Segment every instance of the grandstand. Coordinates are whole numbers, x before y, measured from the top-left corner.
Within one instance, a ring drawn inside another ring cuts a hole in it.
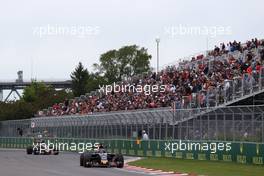
[[[262,77],[264,75],[263,66],[262,68],[264,57],[263,42],[253,38],[252,40],[243,45],[235,41],[228,44],[229,50],[222,43],[221,48],[217,47],[212,51],[208,52],[207,56],[199,55],[190,59],[192,60],[180,62],[178,66],[173,65],[169,66],[158,73],[150,73],[146,75],[135,76],[128,81],[122,81],[120,85],[128,84],[131,85],[166,85],[166,92],[152,92],[149,96],[142,92],[133,93],[120,91],[118,92],[112,92],[106,95],[102,93],[98,90],[95,92],[53,106],[38,113],[39,116],[50,116],[71,115],[75,114],[80,115],[102,112],[143,109],[152,108],[159,108],[172,106],[177,109],[198,108],[217,106],[224,104],[232,104],[246,97],[250,97],[252,93],[262,89],[263,82]]]
[[[102,94],[99,90],[94,92],[53,106],[38,112],[35,118],[23,122],[23,127],[26,135],[33,132],[46,130],[58,137],[113,138],[129,138],[134,137],[134,133],[145,128],[151,139],[192,139],[196,140],[207,139],[216,140],[247,141],[264,141],[264,108],[262,100],[264,88],[264,40],[253,39],[243,44],[235,41],[227,44],[222,44],[218,47],[204,55],[199,55],[188,60],[183,61],[177,65],[172,65],[165,68],[158,73],[149,73],[145,75],[136,76],[118,84],[148,85],[166,85],[166,92],[152,92],[149,96],[142,93],[116,92],[112,92],[108,94]],[[2,128],[0,127],[3,136],[15,136],[17,134],[15,129],[20,128],[22,121],[6,121]],[[29,127],[34,124],[33,128]]]

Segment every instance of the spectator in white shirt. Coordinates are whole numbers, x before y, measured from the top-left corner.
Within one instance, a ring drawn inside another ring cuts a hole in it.
[[[147,134],[145,130],[143,130],[142,133],[142,140],[149,140],[148,134]]]

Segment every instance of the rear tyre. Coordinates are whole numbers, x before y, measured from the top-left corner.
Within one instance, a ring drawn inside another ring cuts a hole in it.
[[[91,156],[89,155],[84,155],[83,162],[83,166],[87,168],[93,167],[92,166]]]
[[[80,156],[80,166],[84,166],[84,155],[83,152]]]
[[[39,154],[40,149],[38,152],[38,149],[33,149],[33,154],[35,155],[39,155],[40,153]]]

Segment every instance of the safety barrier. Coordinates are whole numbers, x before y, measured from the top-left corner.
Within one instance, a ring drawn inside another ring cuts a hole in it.
[[[262,143],[231,142],[211,141],[184,141],[175,140],[171,141],[159,140],[154,140],[144,141],[132,140],[94,139],[68,138],[59,138],[57,139],[45,139],[51,143],[58,146],[63,144],[68,146],[67,150],[77,149],[78,144],[83,149],[89,144],[89,148],[90,147],[97,143],[101,143],[108,148],[108,151],[115,153],[121,153],[124,155],[136,156],[151,157],[169,157],[181,159],[200,160],[220,161],[231,162],[235,162],[245,164],[252,164],[263,165],[264,159],[264,144]],[[32,145],[33,139],[31,138],[12,138],[0,137],[0,148],[12,148],[25,149],[27,146]],[[226,149],[231,146],[230,150]],[[193,148],[190,148],[191,144]],[[196,145],[196,149],[193,147]],[[182,149],[186,148],[186,150]]]
[[[27,146],[32,145],[33,141],[33,139],[31,138],[23,138],[7,137],[1,137],[0,140],[0,148],[10,148],[21,149],[25,149]]]

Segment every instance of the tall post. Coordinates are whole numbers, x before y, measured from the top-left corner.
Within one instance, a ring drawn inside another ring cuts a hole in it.
[[[158,74],[159,70],[159,44],[160,40],[157,36],[156,40],[157,48],[157,69],[156,73]]]
[[[4,90],[0,89],[0,101],[3,101],[3,91]]]

